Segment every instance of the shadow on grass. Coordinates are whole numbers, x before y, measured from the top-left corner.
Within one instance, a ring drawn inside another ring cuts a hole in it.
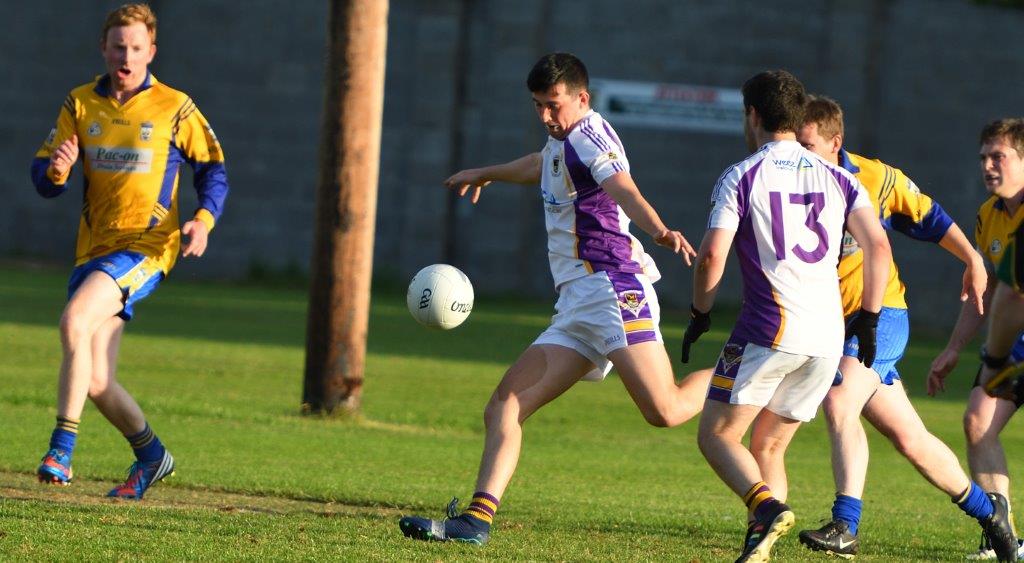
[[[129,330],[134,334],[240,344],[275,346],[304,349],[308,298],[305,289],[202,283],[172,277],[154,294],[139,304]],[[450,331],[428,329],[412,320],[406,309],[404,295],[392,287],[373,290],[367,348],[369,354],[508,364],[546,328],[554,302],[478,297],[473,314],[464,325]],[[27,324],[56,329],[65,298],[66,275],[53,269],[0,267],[0,323]],[[931,341],[915,340],[899,367],[905,386],[912,398],[965,404],[976,363],[965,353],[956,371],[947,378],[947,391],[936,398],[927,398],[923,391],[928,365],[939,348]],[[662,327],[677,374],[712,365],[722,343],[706,335],[695,347],[696,360],[686,367],[678,363],[676,349],[686,320],[680,313],[667,311]],[[716,331],[729,331],[736,312],[716,313],[713,326]]]

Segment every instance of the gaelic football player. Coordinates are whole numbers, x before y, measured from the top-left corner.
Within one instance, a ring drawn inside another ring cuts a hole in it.
[[[151,485],[174,471],[174,460],[146,420],[138,404],[115,377],[118,350],[125,323],[133,317],[135,304],[154,291],[174,264],[180,249],[182,256],[203,256],[210,231],[221,214],[228,187],[221,148],[208,123],[188,96],[158,81],[147,69],[156,54],[156,17],[146,4],[127,4],[108,14],[99,38],[107,73],[72,90],[62,105],[56,123],[32,162],[31,178],[42,197],[52,198],[69,191],[71,171],[81,157],[83,202],[74,268],[69,279],[68,300],[59,324],[63,353],[58,382],[57,419],[48,448],[37,471],[40,481],[64,486],[72,481],[72,463],[80,418],[87,397],[124,436],[136,455],[125,482],[109,492],[110,497],[141,499]],[[193,167],[199,206],[182,225],[179,220],[178,199],[179,168],[186,163]],[[182,234],[189,240],[181,248]]]
[[[445,185],[476,202],[485,186],[494,181],[537,186],[546,221],[549,261],[558,298],[552,322],[507,371],[484,410],[486,437],[473,498],[467,509],[460,513],[453,502],[444,521],[412,516],[400,519],[402,533],[415,539],[483,544],[488,540],[492,521],[519,459],[523,424],[533,413],[581,380],[600,381],[614,366],[645,419],[654,426],[671,426],[691,418],[701,407],[707,380],[688,378],[677,386],[659,328],[659,303],[652,285],[661,275],[629,228],[631,221],[656,243],[682,255],[688,265],[695,251],[679,232],[667,227],[639,191],[630,174],[630,164],[621,142],[611,125],[591,109],[587,70],[581,61],[571,54],[556,53],[543,56],[530,72],[526,82],[537,114],[549,137],[542,150],[505,164],[460,171],[446,180]]]

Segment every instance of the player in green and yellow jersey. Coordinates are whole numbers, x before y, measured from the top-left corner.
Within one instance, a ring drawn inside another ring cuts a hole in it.
[[[991,122],[981,131],[979,159],[983,182],[991,195],[978,210],[974,240],[990,273],[985,299],[988,304],[984,312],[964,306],[953,330],[946,348],[932,363],[928,384],[929,395],[944,389],[944,380],[958,362],[960,350],[972,339],[987,316],[990,326],[982,352],[982,364],[970,395],[964,421],[969,466],[973,477],[983,486],[1009,498],[1009,476],[1006,456],[998,435],[1024,402],[1024,388],[1018,379],[987,394],[984,384],[1006,364],[1024,362],[1024,296],[1021,292],[1024,277],[1024,139],[1024,118],[1008,118]],[[978,551],[967,557],[974,559],[992,559],[995,554],[983,537]],[[1020,546],[1017,554],[1024,558],[1024,546]]]

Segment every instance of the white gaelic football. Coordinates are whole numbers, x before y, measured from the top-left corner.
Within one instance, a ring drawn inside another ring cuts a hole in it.
[[[457,268],[446,264],[434,264],[424,268],[417,273],[410,283],[407,294],[407,306],[414,319],[426,326],[445,330],[457,327],[467,318],[472,310],[474,299],[473,287],[467,276]]]

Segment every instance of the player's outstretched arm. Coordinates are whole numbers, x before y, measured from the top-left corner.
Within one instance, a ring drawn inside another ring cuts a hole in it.
[[[628,172],[618,172],[604,180],[601,184],[601,188],[612,197],[634,224],[653,238],[657,244],[670,249],[676,254],[680,254],[688,266],[692,264],[692,259],[696,254],[692,246],[680,232],[667,228],[655,210],[643,196]]]
[[[958,363],[959,355],[965,345],[974,338],[982,324],[984,317],[983,311],[993,295],[996,284],[996,278],[988,277],[987,285],[982,297],[983,307],[980,308],[969,302],[964,302],[946,347],[932,362],[927,379],[926,391],[932,397],[938,392],[944,391],[944,380]]]
[[[984,264],[983,259],[958,226],[954,223],[950,225],[943,238],[939,240],[939,245],[964,263],[965,267],[960,298],[962,302],[973,304],[977,311],[979,316],[984,315],[984,295],[988,286],[988,276]]]
[[[460,196],[464,196],[472,189],[471,201],[474,205],[479,200],[482,188],[495,181],[529,185],[539,183],[542,164],[542,155],[538,152],[529,154],[513,161],[506,163],[479,168],[465,169],[454,174],[444,181],[444,186],[457,191]]]

